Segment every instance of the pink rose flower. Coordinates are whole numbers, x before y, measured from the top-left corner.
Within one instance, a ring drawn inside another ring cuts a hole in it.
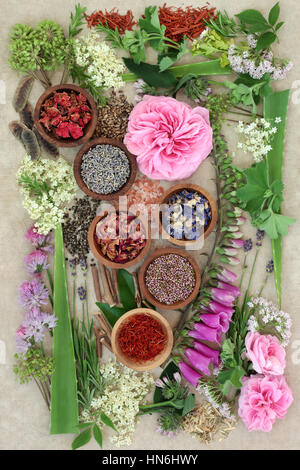
[[[257,332],[248,332],[245,342],[248,359],[253,363],[253,367],[256,372],[266,375],[282,375],[284,371],[286,364],[285,358],[286,354],[284,349],[277,337],[270,335],[262,335]]]
[[[160,96],[146,96],[135,107],[129,116],[128,131],[123,141],[130,152],[137,156],[137,161],[140,171],[151,179],[174,180],[183,179],[190,176],[210,153],[212,149],[212,131],[209,121],[209,110],[198,106],[194,108],[173,98]]]
[[[271,376],[254,375],[242,378],[243,384],[239,400],[239,408],[238,412],[249,432],[261,430],[265,432],[269,432],[277,418],[283,418],[286,414],[289,407],[293,401],[292,391],[287,384],[284,376]]]

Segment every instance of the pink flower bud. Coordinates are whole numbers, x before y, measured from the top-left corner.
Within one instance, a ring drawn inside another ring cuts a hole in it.
[[[184,378],[196,388],[200,379],[202,378],[202,374],[201,374],[198,372],[197,372],[184,362],[182,360],[179,364],[179,368]]]

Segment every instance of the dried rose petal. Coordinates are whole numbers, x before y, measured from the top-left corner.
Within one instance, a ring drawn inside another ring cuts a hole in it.
[[[66,138],[70,137],[69,130],[69,123],[65,122],[61,122],[56,130],[56,133],[59,137]]]
[[[68,128],[71,135],[74,139],[77,139],[84,135],[81,127],[77,124],[73,123],[68,123]]]

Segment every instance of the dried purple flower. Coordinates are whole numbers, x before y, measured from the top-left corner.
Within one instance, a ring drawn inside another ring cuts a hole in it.
[[[266,265],[266,272],[270,274],[274,271],[274,263],[272,258]]]
[[[249,250],[250,252],[253,246],[253,243],[251,238],[248,239],[244,241],[243,249],[245,253],[249,252]]]
[[[86,257],[82,257],[79,262],[81,271],[82,271],[84,277],[86,277],[88,265],[87,264],[87,259]]]
[[[74,259],[70,259],[69,261],[69,265],[71,273],[71,275],[74,279],[76,276],[76,269],[77,261],[75,257]]]
[[[77,289],[79,297],[81,301],[85,301],[86,299],[86,290],[85,288],[81,286],[82,287],[80,287]]]
[[[258,229],[256,233],[256,240],[257,238],[256,246],[260,247],[261,245],[262,247],[262,241],[264,237],[265,233],[265,231],[264,230],[260,230]]]

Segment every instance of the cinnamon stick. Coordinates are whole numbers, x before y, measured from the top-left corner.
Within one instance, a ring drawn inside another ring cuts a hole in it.
[[[138,273],[134,272],[132,273],[135,289],[135,300],[138,308],[140,308],[142,305],[142,301],[141,294],[140,290],[139,285],[137,274]]]
[[[108,323],[104,317],[105,316],[101,313],[103,312],[97,312],[96,316],[102,328],[105,332],[105,333],[108,337],[110,340],[111,334],[111,329]]]
[[[121,304],[121,301],[119,293],[118,284],[117,271],[116,269],[112,269],[112,275],[113,285],[116,293],[117,303],[117,304]]]
[[[113,352],[111,347],[107,340],[103,337],[104,338],[101,338],[100,342],[108,349],[112,352]]]
[[[116,304],[111,294],[111,293],[106,275],[105,266],[98,261],[98,265],[103,288],[104,295],[103,296],[105,302],[111,307],[115,305],[117,305]]]
[[[106,267],[105,266],[105,271],[107,280],[111,294],[113,299],[116,300],[116,295],[114,287],[112,281],[110,270]]]
[[[98,270],[96,265],[92,265],[92,272],[94,288],[95,295],[97,302],[102,302],[102,298],[101,291],[100,287]]]

